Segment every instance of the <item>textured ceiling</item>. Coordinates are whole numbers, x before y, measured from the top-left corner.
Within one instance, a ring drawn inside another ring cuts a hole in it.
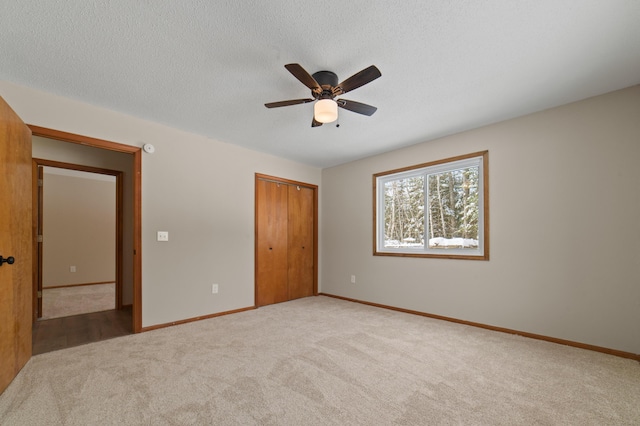
[[[249,1],[206,0],[104,1],[89,0],[3,1],[0,17],[0,78],[238,145],[323,168],[640,83],[640,1],[636,0],[409,0],[297,1],[291,0]],[[371,118],[340,109],[339,128],[333,124],[311,129],[313,103],[267,110],[263,103],[309,97],[310,92],[284,68],[285,63],[300,63],[310,74],[320,70],[332,70],[342,80],[374,63],[383,76],[343,97],[379,107]]]

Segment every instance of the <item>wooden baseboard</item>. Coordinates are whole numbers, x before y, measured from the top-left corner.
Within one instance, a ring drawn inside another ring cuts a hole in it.
[[[405,309],[345,297],[324,293],[318,293],[321,295],[357,303],[412,314],[456,323],[486,329],[531,338],[574,347],[603,353],[634,360],[640,362],[640,355],[608,348],[566,340],[542,335],[515,330],[462,320],[454,318]]]
[[[43,286],[43,290],[61,288],[75,287],[82,286],[98,285],[103,284],[115,284],[115,281],[105,281],[101,282],[84,283],[74,284],[61,285],[51,286]]]
[[[143,332],[154,330],[187,323],[198,321],[231,314],[238,313],[250,310],[256,309],[255,305],[250,307],[242,308],[234,310],[217,313],[204,316],[201,316],[178,321],[150,326],[146,327],[142,327],[140,331]]]

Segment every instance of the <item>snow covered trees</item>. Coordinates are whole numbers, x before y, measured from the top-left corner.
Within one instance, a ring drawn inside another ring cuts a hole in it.
[[[464,156],[375,175],[376,179],[378,204],[377,210],[378,249],[399,249],[406,248],[414,250],[422,248],[425,250],[468,249],[478,250],[483,228],[483,168],[486,158],[486,153],[476,153],[473,157]]]

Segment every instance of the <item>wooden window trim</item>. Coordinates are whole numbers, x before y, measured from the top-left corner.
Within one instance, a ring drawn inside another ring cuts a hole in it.
[[[380,256],[403,257],[424,258],[454,259],[465,260],[483,260],[488,261],[490,258],[490,234],[489,181],[488,150],[471,153],[396,169],[374,174],[372,178],[373,232],[373,256]],[[482,157],[482,169],[483,189],[482,193],[483,201],[483,255],[450,254],[394,252],[378,251],[378,207],[377,203],[378,193],[377,182],[380,177],[391,175],[453,162],[478,157]]]

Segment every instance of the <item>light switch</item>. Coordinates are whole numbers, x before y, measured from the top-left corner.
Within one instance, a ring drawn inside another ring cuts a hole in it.
[[[168,231],[158,231],[157,234],[157,241],[169,241],[169,235]]]

